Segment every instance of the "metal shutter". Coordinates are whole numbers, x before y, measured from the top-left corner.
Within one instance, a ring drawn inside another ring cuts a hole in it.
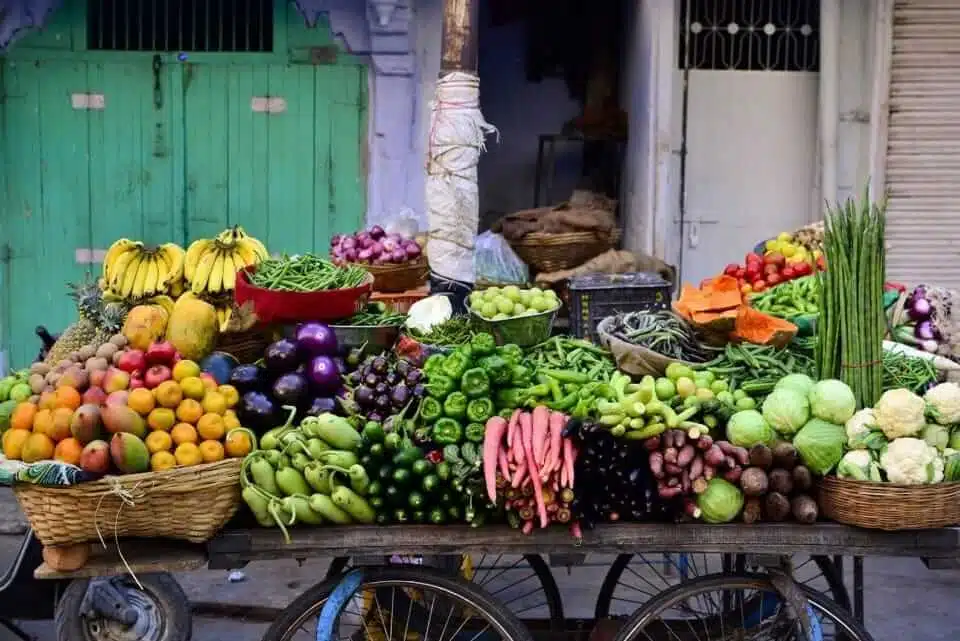
[[[889,194],[887,230],[887,273],[889,279],[913,284],[926,283],[960,289],[960,0],[895,0],[894,11],[886,169],[886,186]]]

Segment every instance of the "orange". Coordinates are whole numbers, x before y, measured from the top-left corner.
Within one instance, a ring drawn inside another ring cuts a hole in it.
[[[156,401],[151,390],[144,388],[138,388],[130,391],[127,400],[127,406],[135,411],[142,416],[147,416],[153,410],[156,405]]]
[[[34,432],[45,434],[49,435],[53,433],[54,421],[52,409],[41,409],[35,413],[33,420],[32,428]]]
[[[179,465],[188,466],[200,464],[203,460],[201,453],[197,445],[193,443],[183,443],[178,445],[174,453],[175,459]]]
[[[224,396],[228,408],[232,408],[236,406],[240,397],[239,392],[233,385],[220,385],[217,391]]]
[[[185,423],[178,423],[171,430],[170,435],[172,438],[173,442],[179,445],[185,443],[196,443],[198,440],[196,429],[192,425]]]
[[[198,378],[202,371],[199,365],[195,361],[184,359],[175,364],[172,371],[172,374],[174,381],[180,382],[188,378]]]
[[[3,453],[6,458],[13,460],[19,460],[22,455],[22,448],[32,433],[28,430],[11,428],[4,432],[2,438],[2,443]]]
[[[70,427],[73,414],[73,410],[65,407],[61,407],[54,410],[52,414],[53,418],[52,431],[46,434],[57,443],[71,436],[71,431]]]
[[[149,452],[152,454],[163,451],[169,451],[173,445],[173,440],[170,434],[165,431],[156,430],[149,433],[145,439],[145,444]]]
[[[194,424],[199,420],[204,413],[202,406],[197,400],[187,398],[180,403],[176,411],[176,415],[179,421],[187,423]]]
[[[21,402],[15,406],[10,419],[10,429],[32,430],[33,426],[34,420],[38,410],[38,406],[32,403],[26,402]]]
[[[156,471],[171,469],[177,466],[177,459],[170,451],[159,451],[152,454],[150,461],[151,470]]]
[[[151,430],[156,430],[169,431],[177,422],[176,414],[174,410],[164,407],[158,407],[151,411],[147,418],[147,423]]]
[[[179,381],[184,397],[189,398],[187,399],[201,400],[207,392],[206,387],[202,380],[195,376],[191,376]]]
[[[253,444],[250,435],[247,431],[240,429],[233,429],[228,432],[225,441],[225,451],[226,455],[232,458],[243,458],[253,450]]]
[[[179,384],[173,381],[163,381],[153,392],[157,402],[161,407],[175,409],[183,399],[183,393]]]
[[[55,391],[49,390],[41,393],[38,403],[38,409],[55,409],[57,406],[57,396]]]
[[[203,398],[201,404],[205,412],[221,415],[226,411],[227,407],[226,398],[217,391],[208,391]]]
[[[225,427],[228,431],[231,429],[242,426],[236,414],[233,410],[228,410],[224,413],[223,418]]]
[[[59,442],[54,449],[54,459],[75,465],[79,465],[83,445],[77,439],[70,437]]]
[[[199,444],[198,448],[203,461],[209,463],[220,461],[224,459],[225,453],[223,445],[218,440],[204,440]]]
[[[198,433],[201,439],[208,440],[218,440],[222,439],[226,431],[223,419],[219,414],[207,413],[198,420],[196,425]]]
[[[32,433],[23,445],[21,453],[23,462],[30,463],[42,460],[47,460],[53,458],[55,447],[53,440],[49,437],[40,433]]]
[[[212,391],[216,391],[219,385],[216,379],[211,374],[207,373],[203,373],[199,377],[203,383],[207,391],[208,392]]]
[[[82,403],[82,399],[81,395],[75,388],[68,386],[61,386],[55,392],[55,402],[57,408],[67,408],[71,410],[77,409]]]

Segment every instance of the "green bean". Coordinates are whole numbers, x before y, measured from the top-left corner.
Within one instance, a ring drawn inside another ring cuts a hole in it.
[[[448,320],[433,327],[429,332],[425,333],[414,330],[409,330],[410,334],[419,341],[426,344],[441,347],[455,347],[469,342],[474,334],[473,326],[469,318],[465,316],[454,316]]]
[[[313,254],[304,254],[291,257],[284,255],[279,258],[270,258],[260,263],[250,279],[253,286],[278,291],[309,292],[360,287],[370,276],[365,269],[356,265],[339,266],[324,258]]]

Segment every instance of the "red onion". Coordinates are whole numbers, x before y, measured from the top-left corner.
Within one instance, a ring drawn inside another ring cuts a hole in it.
[[[369,249],[363,249],[357,253],[357,260],[364,262],[368,261],[373,257],[373,252]]]
[[[375,240],[379,240],[385,236],[385,232],[381,226],[377,225],[373,225],[369,230],[369,235]]]
[[[402,249],[397,248],[390,253],[390,257],[393,262],[398,263],[402,263],[407,261],[408,257],[405,251]]]
[[[342,241],[340,245],[344,250],[349,250],[357,248],[358,243],[356,238],[351,236],[346,236]]]
[[[399,247],[398,242],[388,237],[381,242],[384,252],[392,252]]]
[[[421,248],[417,243],[413,241],[409,241],[403,245],[403,250],[406,254],[409,259],[414,259],[420,256],[422,252]]]
[[[374,256],[378,256],[384,252],[384,248],[382,244],[378,241],[374,241],[369,248],[372,252]]]

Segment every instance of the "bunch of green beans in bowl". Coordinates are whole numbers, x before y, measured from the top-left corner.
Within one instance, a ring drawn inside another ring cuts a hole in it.
[[[252,286],[275,291],[300,292],[313,292],[330,290],[355,288],[361,286],[369,278],[369,272],[357,265],[352,264],[340,266],[323,257],[313,254],[303,254],[292,256],[284,255],[278,258],[269,258],[260,263],[250,278]]]

